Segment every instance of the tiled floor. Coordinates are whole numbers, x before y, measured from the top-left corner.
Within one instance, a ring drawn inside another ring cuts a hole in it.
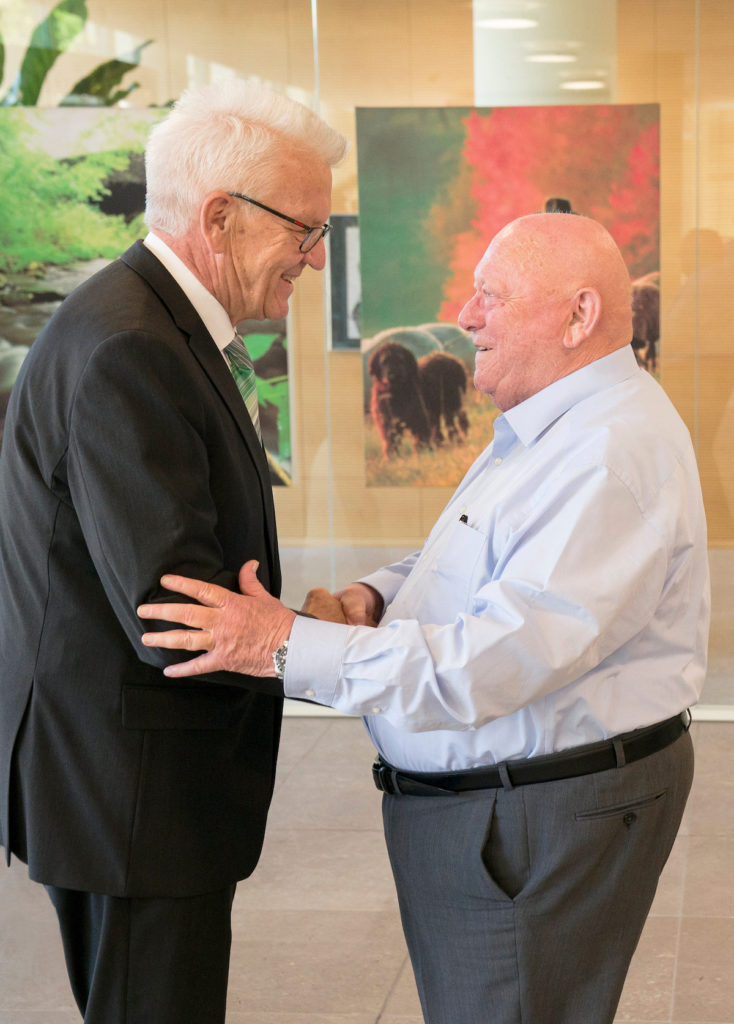
[[[396,902],[381,836],[380,799],[369,778],[372,750],[360,722],[339,718],[290,718],[286,718],[277,787],[262,862],[252,878],[239,886],[235,906],[228,1024],[422,1024],[397,913]],[[734,724],[697,721],[692,725],[698,768],[683,827],[664,875],[617,1014],[619,1022],[676,1022],[680,1024],[734,1024]],[[28,882],[23,865],[16,864],[9,870],[0,869],[0,1024],[69,1024],[78,1022],[66,981],[52,907],[42,889]]]

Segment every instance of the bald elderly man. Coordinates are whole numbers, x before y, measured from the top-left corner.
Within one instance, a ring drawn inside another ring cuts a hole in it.
[[[260,587],[252,561],[241,569],[242,596],[177,576],[163,583],[202,604],[147,606],[139,614],[190,627],[145,636],[145,643],[206,652],[165,672],[173,678],[218,669],[284,677],[284,691],[363,717],[380,756],[373,773],[382,792],[385,834],[425,1021],[434,1024],[612,1024],[628,967],[681,821],[694,770],[687,709],[698,700],[704,678],[709,614],[706,527],[696,464],[688,432],[655,379],[638,367],[631,346],[630,280],[619,251],[600,224],[580,216],[541,214],[518,219],[497,234],[477,267],[473,293],[458,319],[476,345],[475,386],[500,408],[492,443],[471,467],[420,551],[332,595],[312,592],[308,608],[329,622],[294,615]]]

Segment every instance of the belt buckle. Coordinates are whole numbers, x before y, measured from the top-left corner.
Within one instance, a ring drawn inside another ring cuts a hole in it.
[[[372,769],[373,779],[377,789],[388,794],[394,794],[396,791],[393,778],[393,769],[378,758],[373,762]]]

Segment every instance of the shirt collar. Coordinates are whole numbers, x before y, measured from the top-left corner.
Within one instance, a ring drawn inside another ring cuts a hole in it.
[[[639,368],[631,346],[626,346],[603,357],[556,381],[500,416],[495,425],[495,431],[500,420],[506,421],[512,431],[526,447],[533,443],[553,422],[581,401],[642,371]]]
[[[144,240],[144,244],[160,261],[181,288],[195,309],[218,348],[222,351],[233,340],[234,328],[225,309],[185,264],[161,238],[150,231]]]

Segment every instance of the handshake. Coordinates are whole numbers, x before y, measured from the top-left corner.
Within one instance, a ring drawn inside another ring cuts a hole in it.
[[[366,584],[354,583],[333,594],[323,588],[313,588],[307,594],[300,613],[328,621],[353,625],[377,626],[383,610],[382,596]]]

